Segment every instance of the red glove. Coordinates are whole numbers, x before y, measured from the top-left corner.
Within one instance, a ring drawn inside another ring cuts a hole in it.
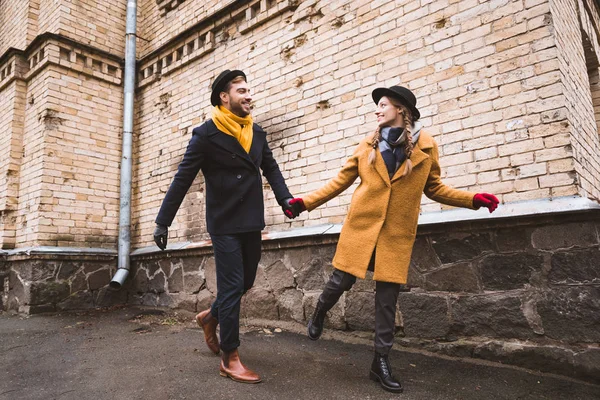
[[[490,213],[491,213],[498,207],[499,201],[494,195],[486,193],[479,193],[474,195],[473,200],[473,205],[477,210],[481,207],[487,207]]]
[[[294,198],[289,201],[289,203],[292,207],[297,215],[298,215],[302,212],[307,210],[305,206],[302,198]]]

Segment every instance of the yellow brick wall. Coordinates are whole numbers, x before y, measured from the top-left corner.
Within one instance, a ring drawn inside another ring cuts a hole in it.
[[[200,20],[205,18],[216,10],[220,9],[225,5],[237,2],[230,0],[208,0],[204,1],[190,0],[185,0],[164,15],[158,5],[157,0],[138,0],[138,35],[142,40],[138,40],[138,54],[142,57],[154,50],[159,48],[173,37],[191,27]]]
[[[58,14],[59,22],[58,30],[53,32],[62,34],[79,42],[90,45],[119,56],[124,57],[125,32],[127,0],[60,0],[60,6]],[[52,24],[52,19],[48,18],[47,23]],[[44,31],[40,22],[40,32]]]
[[[57,230],[51,235],[45,236],[44,240],[59,246],[75,246],[84,242],[91,247],[115,247],[118,228],[118,216],[120,145],[122,111],[113,104],[122,104],[122,91],[119,86],[94,79],[75,71],[52,68],[48,73],[49,102],[56,118],[60,119],[60,125],[55,129],[45,129],[46,151],[44,161],[45,176],[41,201],[46,211],[44,221]]]
[[[43,164],[45,149],[43,124],[38,120],[43,117],[43,110],[47,107],[48,99],[48,88],[45,80],[47,73],[42,72],[28,82],[27,94],[28,102],[26,107],[25,120],[23,132],[21,167],[19,173],[19,198],[17,214],[17,224],[16,247],[34,246],[40,244],[39,237],[39,227],[45,224],[45,213],[41,209],[41,200],[44,175]]]
[[[571,128],[571,145],[576,174],[565,171],[557,175],[557,179],[548,182],[549,187],[555,185],[556,180],[563,181],[579,181],[580,193],[584,196],[596,199],[600,198],[600,160],[598,156],[600,149],[600,143],[591,89],[590,77],[586,65],[586,58],[584,50],[582,28],[586,31],[586,27],[591,19],[582,2],[575,0],[559,0],[552,3],[552,12],[554,23],[556,27],[556,43],[559,50],[559,63],[565,89],[566,119]],[[595,48],[598,53],[598,32],[593,32],[593,27],[588,28],[596,37],[591,38],[596,42]]]
[[[137,223],[136,245],[150,245],[154,218],[189,139],[192,128],[210,116],[209,87],[212,80],[223,68],[241,68],[247,73],[254,92],[256,120],[268,131],[271,145],[292,193],[299,196],[320,186],[334,175],[351,152],[356,143],[375,128],[371,92],[376,86],[405,85],[415,91],[425,127],[439,142],[444,182],[458,188],[495,193],[504,202],[549,198],[579,193],[570,143],[571,127],[566,122],[565,96],[554,32],[558,28],[547,1],[529,0],[485,2],[409,1],[333,1],[328,3],[306,0],[295,9],[241,33],[248,23],[244,17],[214,22],[215,50],[146,86],[139,93],[138,186],[134,218]],[[352,188],[324,206],[290,223],[283,217],[270,191],[266,190],[268,230],[342,222],[351,198]],[[178,213],[171,234],[174,240],[192,240],[204,238],[201,181],[199,177]],[[180,32],[180,27],[168,18],[191,8],[193,1],[188,0],[162,19],[171,33]],[[427,212],[448,208],[424,198],[422,209]],[[157,3],[149,1],[144,6],[153,8]]]
[[[15,244],[16,226],[16,217],[15,212],[18,205],[19,173],[21,158],[21,149],[24,119],[26,86],[22,80],[15,80],[3,89],[0,98],[0,107],[3,111],[0,115],[0,248],[13,248]]]
[[[3,0],[0,5],[0,55],[4,54],[7,49],[11,47],[19,49],[23,49],[34,39],[37,32],[37,15],[39,11],[39,0]]]
[[[119,168],[121,153],[122,105],[121,67],[117,59],[75,46],[71,43],[49,39],[23,55],[17,54],[9,61],[20,78],[6,74],[6,64],[0,65],[2,100],[6,110],[14,109],[12,113],[2,113],[0,151],[3,156],[0,171],[7,180],[0,181],[0,202],[7,205],[2,215],[3,247],[50,246],[81,246],[114,248],[118,230]]]
[[[255,102],[254,119],[266,129],[275,156],[293,194],[299,196],[318,188],[336,174],[359,141],[376,127],[370,93],[376,86],[407,85],[417,96],[423,124],[439,143],[444,182],[457,188],[495,193],[504,203],[580,194],[598,199],[600,169],[597,158],[598,138],[593,99],[583,51],[580,12],[585,0],[420,1],[275,1],[228,2],[185,0],[163,13],[156,0],[140,0],[138,16],[138,80],[134,150],[132,236],[135,247],[152,244],[153,221],[194,128],[210,117],[210,83],[225,68],[241,68],[247,73]],[[54,42],[27,49],[24,60],[30,67],[21,84],[0,82],[3,108],[0,124],[3,133],[0,154],[19,154],[8,147],[22,147],[19,172],[0,184],[2,205],[15,200],[8,192],[18,187],[18,204],[12,212],[15,224],[3,217],[2,233],[12,229],[15,246],[41,245],[114,247],[117,235],[122,92],[120,59],[123,55],[126,1],[31,0],[27,2],[2,1],[2,18],[18,16],[20,23],[3,24],[0,30],[1,45],[25,49],[35,36],[47,31],[64,35],[81,45]],[[316,210],[291,222],[283,216],[270,189],[265,189],[268,230],[343,222],[354,188]],[[171,240],[180,241],[205,239],[203,177],[199,176],[187,195],[171,230]],[[447,208],[423,198],[422,212],[432,212]],[[196,23],[232,4],[228,12],[200,26]],[[22,134],[10,115],[21,109]],[[88,44],[101,51],[95,52],[81,46]],[[598,24],[596,9],[589,17]],[[26,93],[16,101],[15,90]],[[4,157],[0,167],[8,171]],[[0,74],[7,60],[1,59]]]

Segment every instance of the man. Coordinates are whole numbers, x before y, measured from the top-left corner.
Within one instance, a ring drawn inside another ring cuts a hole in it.
[[[203,329],[207,346],[217,355],[222,350],[220,369],[221,375],[242,383],[257,383],[261,381],[260,377],[241,363],[237,349],[240,345],[239,334],[239,320],[241,296],[252,287],[261,255],[261,231],[265,226],[261,169],[287,217],[294,218],[301,212],[288,203],[292,198],[266,140],[266,133],[252,121],[250,89],[244,73],[239,70],[226,70],[217,76],[212,86],[211,102],[213,106],[212,119],[195,128],[182,161],[163,202],[156,220],[155,242],[163,251],[167,244],[168,230],[183,199],[200,169],[206,181],[206,210],[207,230],[211,237],[216,264],[217,286],[217,296],[211,308],[196,315],[197,324]],[[216,326],[220,324],[220,345],[216,333]]]

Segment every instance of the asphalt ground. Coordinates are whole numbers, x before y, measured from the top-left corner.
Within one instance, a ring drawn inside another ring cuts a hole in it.
[[[404,399],[440,400],[445,399],[568,399],[600,399],[600,386],[556,375],[547,374],[481,361],[443,357],[417,351],[392,350],[390,358],[394,375],[404,383],[404,394],[390,394],[367,377],[373,355],[370,339],[349,334],[326,332],[321,340],[314,342],[307,339],[302,325],[285,323],[267,328],[248,325],[243,326],[240,355],[243,362],[261,375],[263,382],[255,385],[237,383],[218,374],[219,357],[211,353],[204,344],[201,330],[194,323],[193,314],[140,308],[116,308],[88,312],[36,315],[27,317],[5,313],[0,314],[0,399],[75,399],[79,400],[118,399]]]

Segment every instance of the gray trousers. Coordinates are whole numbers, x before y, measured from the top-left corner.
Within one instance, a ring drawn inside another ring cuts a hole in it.
[[[376,281],[375,308],[375,339],[374,341],[375,351],[381,354],[388,354],[393,345],[394,334],[395,330],[395,318],[397,301],[400,288],[401,285],[394,283]],[[345,272],[335,269],[324,289],[319,299],[323,306],[324,311],[330,310],[338,301],[344,291],[350,290],[353,285],[356,281],[356,277]]]

